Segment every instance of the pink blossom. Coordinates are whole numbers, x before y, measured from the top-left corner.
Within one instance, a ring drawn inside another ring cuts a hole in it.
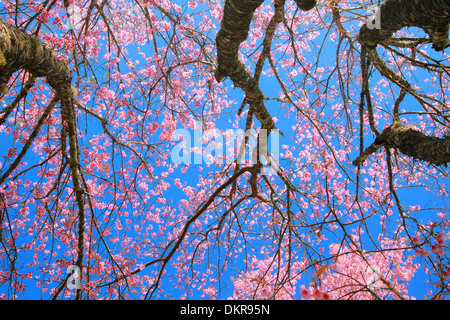
[[[415,253],[420,256],[429,256],[431,253],[432,252],[419,248],[415,250]]]
[[[444,246],[446,242],[444,238],[439,238],[435,239],[437,240],[437,245],[442,246],[440,247]]]
[[[446,252],[440,247],[442,246],[436,245],[432,245],[431,247],[431,251],[436,254],[438,255],[442,255]]]
[[[322,299],[325,300],[331,300],[331,295],[330,297],[329,293],[325,292],[322,294]]]
[[[261,291],[261,295],[262,293],[263,298],[267,299],[271,297],[272,295],[271,289],[270,291],[266,286],[265,289],[264,287]]]
[[[195,1],[190,0],[188,4],[188,7],[192,9],[193,9],[197,6],[197,2]]]
[[[307,289],[302,285],[300,289],[300,293],[303,299],[307,299],[310,298],[311,294],[309,290]]]
[[[443,274],[444,279],[446,279],[450,277],[450,267],[446,267],[448,268],[446,270]]]
[[[323,294],[321,290],[317,288],[313,290],[313,294],[312,294],[315,299],[320,300],[323,298]]]
[[[412,244],[415,245],[419,245],[421,242],[420,236],[418,235],[416,235],[412,237]]]
[[[440,231],[436,236],[436,240],[438,245],[441,246],[445,245],[446,241],[445,241],[446,239],[444,231]]]

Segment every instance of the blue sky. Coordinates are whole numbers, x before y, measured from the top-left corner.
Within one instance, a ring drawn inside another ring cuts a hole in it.
[[[406,207],[416,205],[448,208],[448,201],[443,198],[436,198],[432,191],[428,191],[423,187],[414,187],[398,191],[402,204]],[[266,103],[269,112],[279,120],[277,124],[285,134],[285,137],[280,137],[280,144],[285,145],[292,146],[292,137],[293,133],[291,129],[296,123],[295,117],[285,118],[285,108],[280,108],[280,103],[272,100]],[[216,126],[225,130],[231,126],[228,120],[233,118],[243,98],[243,92],[238,88],[233,88],[232,82],[228,79],[224,82],[228,89],[229,98],[235,101],[235,109],[218,121]],[[178,178],[189,183],[196,180],[199,174],[205,175],[211,170],[215,170],[213,167],[209,168],[204,165],[191,165],[186,174],[182,174],[179,170],[175,170],[173,178]],[[278,98],[281,89],[274,77],[263,77],[261,80],[261,89],[266,96],[273,98]],[[410,286],[410,295],[420,298],[424,291],[424,280],[427,278],[420,269]],[[87,133],[87,137],[97,134],[101,127],[99,121],[88,117],[89,129]],[[329,50],[322,50],[321,59],[324,63],[330,59],[334,59],[335,49],[335,44],[325,45]],[[0,133],[1,155],[4,155],[11,142],[11,136]],[[174,207],[179,201],[186,196],[175,187],[169,190]],[[426,223],[431,220],[436,220],[435,210],[421,212],[419,217]],[[223,281],[224,291],[222,297],[227,297],[227,293],[230,295],[233,289],[226,276]],[[368,229],[373,230],[373,234],[377,235],[380,230],[379,219],[374,219]],[[171,294],[175,299],[179,296],[181,290],[173,290],[169,283],[163,289]],[[35,288],[25,294],[24,298],[40,298],[39,290]],[[31,166],[36,160],[32,154],[28,154],[25,159]],[[8,286],[0,286],[0,294],[8,292]],[[372,137],[370,134],[365,138],[366,146],[372,142]],[[36,170],[28,172],[27,176],[32,180]],[[370,79],[371,83],[376,83],[380,78],[375,76]],[[29,280],[26,282],[32,289],[34,280]],[[173,268],[168,267],[168,274],[175,272]],[[242,127],[245,125],[245,116],[241,121]],[[83,127],[84,117],[80,122],[80,127]],[[354,193],[354,186],[350,185],[351,192]],[[198,166],[202,166],[203,171],[198,171]],[[320,36],[315,43],[321,43]],[[392,218],[398,218],[397,211]],[[355,156],[360,150],[354,149]],[[317,57],[307,57],[314,61]],[[200,298],[197,293],[192,297]],[[23,259],[31,259],[30,257],[24,256]],[[310,280],[305,276],[304,281]],[[354,142],[358,142],[357,136]],[[135,58],[140,58],[137,54]],[[410,103],[415,103],[412,99]],[[258,242],[253,245],[257,246]],[[381,150],[378,152],[385,152]]]

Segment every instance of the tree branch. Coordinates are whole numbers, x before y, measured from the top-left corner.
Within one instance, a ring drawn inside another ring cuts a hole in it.
[[[374,28],[370,29],[366,24],[361,27],[358,37],[359,42],[370,49],[374,48],[381,42],[388,39],[397,31],[405,27],[419,27],[429,34],[433,44],[433,48],[437,51],[443,51],[448,45],[450,17],[450,2],[443,0],[388,0],[379,8],[380,28]]]
[[[445,165],[450,162],[450,137],[440,138],[426,135],[419,131],[415,130],[408,126],[403,126],[400,121],[394,121],[394,123],[383,131],[375,140],[358,158],[353,161],[353,165],[357,166],[361,164],[373,153],[377,151],[380,147],[384,146],[388,148],[396,148],[403,154],[414,158],[429,162],[436,165]]]
[[[245,94],[245,102],[249,104],[255,115],[265,129],[275,129],[276,127],[271,117],[264,104],[264,96],[259,87],[257,82],[249,73],[243,64],[239,61],[238,54],[240,43],[247,39],[251,21],[255,10],[263,3],[263,0],[226,0],[224,8],[224,13],[220,29],[216,37],[218,67],[215,74],[216,81],[220,82],[228,76],[236,86],[244,90]]]
[[[70,160],[70,167],[75,196],[79,211],[78,219],[78,252],[76,265],[82,270],[84,245],[84,222],[85,218],[83,197],[84,191],[80,183],[79,170],[79,148],[77,139],[76,122],[73,93],[71,87],[71,73],[67,64],[55,57],[51,49],[38,39],[28,34],[24,31],[18,28],[11,26],[0,19],[0,93],[3,93],[6,88],[8,80],[14,72],[22,69],[31,73],[33,77],[46,77],[47,82],[56,92],[61,104],[61,110],[62,126],[66,126],[69,138]],[[81,290],[77,290],[77,299],[81,299]]]

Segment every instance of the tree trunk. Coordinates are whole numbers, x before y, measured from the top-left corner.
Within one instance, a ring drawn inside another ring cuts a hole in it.
[[[391,37],[393,33],[405,27],[419,27],[429,34],[433,44],[433,48],[437,51],[443,51],[448,45],[450,17],[450,1],[446,0],[388,0],[379,8],[380,27],[369,28],[367,24],[363,25],[360,30],[358,38],[361,45],[365,46],[371,49],[375,48],[379,43]]]

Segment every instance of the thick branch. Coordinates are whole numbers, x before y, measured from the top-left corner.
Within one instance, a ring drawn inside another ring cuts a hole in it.
[[[258,61],[256,76],[252,77],[243,64],[239,61],[238,52],[240,44],[247,39],[250,26],[255,11],[265,0],[225,0],[224,13],[221,24],[221,28],[216,37],[218,67],[215,74],[216,81],[220,82],[228,76],[233,81],[234,85],[244,90],[245,96],[243,106],[248,103],[252,112],[261,123],[263,129],[277,129],[270,114],[263,103],[265,98],[258,85],[259,75],[260,69],[264,60]],[[284,6],[285,0],[275,1],[276,10],[275,19],[272,19],[264,45],[263,59],[268,55],[269,46],[274,29],[281,20],[281,10],[284,10]],[[317,0],[295,0],[299,8],[304,11],[314,8]]]
[[[5,88],[8,81],[14,72],[23,69],[30,72],[35,77],[46,77],[47,81],[53,89],[58,90],[60,86],[65,83],[70,83],[71,79],[71,74],[66,64],[58,59],[53,55],[52,50],[38,39],[30,35],[25,32],[6,23],[0,18],[0,93]]]
[[[239,47],[241,42],[247,39],[250,25],[254,12],[263,2],[263,0],[226,0],[224,8],[224,13],[220,29],[216,37],[218,68],[214,76],[218,82],[222,81],[225,77],[230,77],[234,84],[244,90],[245,94],[245,101],[249,104],[255,115],[261,123],[263,128],[270,129],[276,128],[271,116],[264,105],[264,96],[259,87],[257,82],[249,73],[243,64],[239,61],[238,54]]]
[[[381,42],[391,37],[393,33],[405,27],[419,27],[429,34],[433,44],[433,48],[437,51],[441,51],[448,47],[449,28],[450,20],[450,2],[446,0],[387,0],[380,8],[379,14],[380,22],[380,26],[372,25],[372,30],[366,23],[360,30],[358,39],[362,46],[366,46],[370,49],[374,48]]]
[[[429,162],[436,165],[441,165],[450,163],[450,137],[440,138],[426,135],[419,131],[415,130],[408,126],[403,126],[399,121],[395,121],[392,125],[385,129],[383,131],[369,147],[359,157],[352,162],[356,166],[361,164],[373,153],[377,151],[380,147],[384,146],[388,148],[395,148],[405,155],[418,159]]]
[[[71,74],[67,65],[54,56],[52,50],[38,39],[29,35],[24,31],[14,27],[6,23],[0,19],[0,93],[3,93],[9,79],[14,72],[22,69],[28,71],[35,77],[46,77],[47,82],[56,92],[60,100],[61,108],[62,125],[66,126],[69,138],[70,158],[70,166],[73,185],[77,204],[79,209],[78,238],[78,255],[76,264],[82,269],[83,252],[84,244],[84,202],[83,198],[84,192],[80,182],[79,157],[79,150],[76,129],[76,118],[75,114],[73,93],[71,89]],[[77,298],[80,298],[81,291],[77,290]]]
[[[295,0],[296,3],[298,7],[299,8],[304,11],[308,11],[315,7],[315,6],[317,2],[316,0]]]
[[[247,40],[250,25],[254,12],[263,2],[263,0],[246,0],[242,1],[234,0],[225,1],[223,18],[221,24],[221,28],[216,36],[217,52],[218,68],[215,75],[216,80],[219,82],[228,76],[232,79],[235,84],[247,87],[252,88],[255,84],[250,75],[245,69],[245,66],[238,60],[238,50],[241,42]]]

